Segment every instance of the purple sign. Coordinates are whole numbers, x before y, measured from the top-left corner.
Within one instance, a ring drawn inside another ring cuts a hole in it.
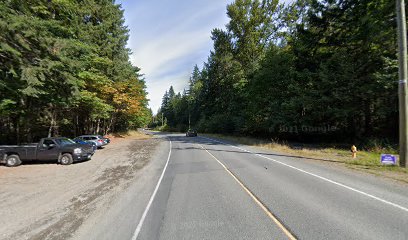
[[[395,165],[396,163],[396,156],[389,154],[381,154],[381,162],[382,164],[391,165]]]

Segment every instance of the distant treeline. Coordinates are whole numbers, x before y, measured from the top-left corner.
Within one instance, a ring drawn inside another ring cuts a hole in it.
[[[299,0],[289,5],[279,4],[277,0],[237,0],[227,6],[227,14],[230,19],[225,30],[215,29],[211,32],[214,47],[202,69],[195,67],[190,78],[190,87],[181,94],[175,94],[173,88],[165,93],[160,111],[151,126],[160,125],[163,118],[168,127],[183,130],[187,128],[190,114],[192,126],[203,132],[250,134],[257,136],[306,141],[362,141],[377,138],[392,142],[397,139],[398,121],[398,100],[397,95],[398,79],[396,14],[395,1],[385,0]]]
[[[8,143],[36,141],[39,137],[54,136],[73,136],[86,133],[97,133],[104,134],[108,132],[125,130],[146,124],[151,119],[151,112],[147,107],[145,84],[137,67],[132,66],[129,60],[130,50],[126,48],[128,37],[128,30],[124,25],[123,9],[111,0],[7,0],[0,2],[0,143]]]

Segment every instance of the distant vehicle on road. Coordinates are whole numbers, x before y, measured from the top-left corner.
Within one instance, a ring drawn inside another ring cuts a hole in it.
[[[6,164],[6,166],[12,167],[17,166],[26,161],[56,161],[63,165],[67,165],[71,164],[75,161],[90,160],[94,152],[92,146],[88,145],[79,144],[68,138],[57,137],[55,138],[42,138],[38,144],[34,143],[25,145],[4,145],[0,146],[0,162]]]
[[[197,131],[193,129],[189,129],[186,134],[186,137],[197,137]]]
[[[97,148],[101,148],[109,143],[111,141],[107,138],[102,137],[104,136],[98,135],[82,135],[75,138],[74,141],[81,140],[87,142],[92,142],[96,144]]]

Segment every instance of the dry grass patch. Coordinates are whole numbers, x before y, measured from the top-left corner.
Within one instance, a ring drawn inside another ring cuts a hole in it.
[[[134,130],[135,131],[122,132],[114,133],[107,135],[111,140],[111,142],[117,142],[124,139],[133,139],[138,140],[149,139],[153,136],[149,135],[145,134],[145,133]]]

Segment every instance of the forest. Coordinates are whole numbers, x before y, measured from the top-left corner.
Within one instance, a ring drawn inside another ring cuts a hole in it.
[[[37,141],[39,137],[56,136],[72,137],[82,134],[104,134],[117,131],[124,131],[142,126],[151,120],[151,110],[146,107],[148,103],[145,82],[139,68],[132,65],[129,60],[131,52],[126,46],[130,32],[124,24],[123,9],[112,0],[6,0],[0,2],[0,143],[7,144]]]
[[[387,144],[398,140],[398,89],[397,32],[395,1],[381,0],[298,0],[286,5],[276,0],[236,0],[227,6],[228,23],[224,29],[212,29],[213,48],[202,68],[200,63],[194,67],[186,89],[180,93],[175,93],[172,87],[164,94],[161,107],[150,126],[169,130],[184,131],[190,126],[200,132],[248,135],[266,138],[291,140],[309,142],[337,142],[356,141],[363,144],[375,141]]]

